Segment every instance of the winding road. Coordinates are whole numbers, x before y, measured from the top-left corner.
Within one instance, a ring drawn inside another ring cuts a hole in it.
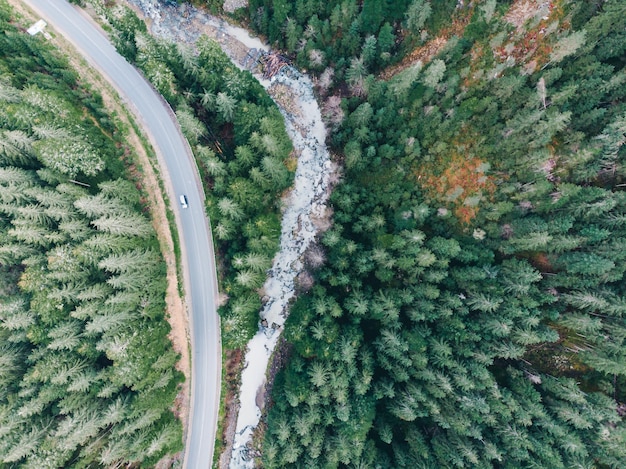
[[[221,356],[219,321],[216,311],[217,285],[211,233],[204,209],[204,197],[191,151],[179,128],[171,109],[135,68],[119,55],[99,28],[81,11],[64,0],[22,0],[61,34],[113,85],[149,137],[162,167],[167,169],[162,174],[170,200],[176,201],[175,209],[179,233],[190,317],[192,353],[192,375],[190,421],[185,448],[185,467],[191,469],[209,468],[212,464],[219,400]],[[189,206],[183,209],[178,203],[180,194],[186,194]]]

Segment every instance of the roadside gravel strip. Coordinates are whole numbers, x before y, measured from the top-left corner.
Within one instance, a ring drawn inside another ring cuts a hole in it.
[[[84,57],[92,65],[113,85],[148,135],[158,157],[163,177],[170,200],[178,201],[180,194],[186,194],[189,207],[181,211],[177,202],[174,207],[179,233],[188,304],[190,308],[190,326],[192,350],[192,387],[190,416],[191,420],[185,452],[185,464],[190,468],[208,468],[212,462],[218,409],[221,354],[219,320],[216,311],[217,286],[211,232],[204,212],[204,196],[197,169],[188,144],[182,135],[171,109],[139,73],[118,54],[99,28],[81,11],[63,0],[22,0],[69,40]]]

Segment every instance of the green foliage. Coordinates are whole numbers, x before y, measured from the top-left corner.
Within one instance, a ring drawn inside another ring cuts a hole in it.
[[[0,366],[0,466],[5,467],[86,467],[153,466],[161,457],[182,449],[182,427],[171,411],[182,375],[174,369],[178,358],[168,338],[169,326],[164,319],[165,268],[150,221],[145,217],[138,188],[128,180],[118,156],[127,149],[121,133],[103,108],[101,98],[78,82],[76,75],[48,44],[18,31],[10,21],[10,10],[5,1],[0,1],[0,52]]]
[[[142,34],[145,34],[147,30],[146,25],[129,9],[117,7],[109,10],[107,18],[116,33],[113,37],[115,45],[122,55],[133,61],[137,58],[137,37]]]
[[[626,458],[622,407],[626,401],[625,212],[624,183],[626,101],[623,22],[626,12],[621,2],[563,2],[550,21],[562,22],[540,40],[526,34],[541,23],[541,17],[532,18],[518,30],[502,18],[513,2],[486,2],[475,9],[470,24],[424,65],[416,64],[386,82],[367,75],[383,64],[379,57],[389,2],[334,2],[323,4],[304,1],[296,2],[288,17],[303,29],[308,46],[321,50],[335,67],[335,76],[350,86],[339,88],[346,117],[329,139],[344,163],[342,180],[332,193],[333,226],[318,239],[316,259],[306,265],[316,284],[294,302],[284,335],[293,346],[293,357],[275,381],[262,454],[264,467],[620,467]],[[446,28],[458,2],[397,2],[397,17],[412,45],[422,41],[414,35]],[[251,21],[262,31],[277,30],[270,1],[251,1]],[[533,66],[526,53],[542,63]]]
[[[102,10],[113,26],[122,28],[117,34],[129,34],[137,39],[134,53],[118,43],[118,50],[138,65],[174,108],[182,130],[194,150],[207,194],[207,211],[210,218],[217,250],[221,258],[220,288],[230,299],[221,309],[224,347],[232,349],[241,347],[256,332],[260,302],[258,292],[266,277],[265,273],[277,249],[280,234],[279,199],[283,191],[291,185],[294,171],[287,166],[292,147],[286,132],[282,115],[258,82],[251,75],[236,68],[221,50],[218,43],[206,36],[200,37],[196,44],[197,54],[189,49],[158,41],[145,33],[145,27],[128,8],[118,7],[114,11]],[[118,229],[119,214],[106,213],[91,223],[112,234]],[[290,9],[286,1],[280,8],[286,14]],[[88,210],[90,205],[81,200],[81,210]],[[141,223],[135,223],[132,228],[141,232]],[[238,264],[241,259],[248,259],[250,263]]]
[[[432,12],[432,7],[429,1],[423,0],[414,0],[409,6],[405,13],[406,19],[406,28],[413,34],[418,35],[421,31],[427,20],[430,16]]]
[[[391,53],[397,49],[396,40],[398,36],[400,23],[404,18],[408,0],[396,1],[367,0],[363,2],[351,0],[335,0],[328,2],[319,2],[315,0],[300,0],[296,2],[261,0],[251,0],[248,7],[253,26],[261,33],[267,36],[269,41],[292,53],[298,64],[308,69],[322,70],[326,64],[331,69],[356,60],[364,63],[372,71],[378,70],[380,66],[387,64],[392,57]]]

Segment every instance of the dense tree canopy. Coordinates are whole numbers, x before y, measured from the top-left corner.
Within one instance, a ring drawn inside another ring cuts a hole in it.
[[[43,38],[31,37],[15,24],[10,7],[0,0],[0,214],[0,467],[151,467],[164,456],[182,449],[182,427],[171,412],[182,376],[174,367],[178,359],[168,338],[169,326],[165,319],[165,268],[154,232],[135,184],[129,180],[122,161],[133,152],[124,143],[124,135],[104,109],[101,97],[87,86]]]
[[[343,162],[343,178],[331,198],[335,221],[316,246],[326,263],[309,266],[317,285],[294,303],[284,334],[293,347],[292,359],[275,382],[262,451],[264,467],[551,467],[621,467],[626,459],[626,429],[623,420],[626,399],[625,218],[624,180],[626,95],[624,61],[626,8],[623,2],[545,2],[526,9],[521,1],[443,2],[272,1],[250,1],[251,23],[308,67],[319,72],[318,81],[334,131],[329,139]]]

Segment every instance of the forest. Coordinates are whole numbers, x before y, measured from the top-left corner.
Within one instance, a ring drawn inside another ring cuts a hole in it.
[[[626,3],[618,1],[450,0],[249,0],[248,9],[234,14],[314,76],[341,178],[331,197],[333,224],[305,257],[315,286],[298,294],[285,329],[287,363],[275,380],[259,444],[259,465],[268,468],[622,468],[626,459],[626,194]],[[49,47],[19,31],[5,0],[0,0],[0,143],[0,360],[0,455],[6,467],[86,467],[128,464],[149,467],[165,454],[181,449],[181,430],[170,409],[180,379],[163,319],[164,265],[140,196],[123,167],[126,147],[100,100]],[[294,164],[280,114],[252,75],[234,68],[212,40],[202,37],[195,50],[154,39],[130,9],[101,7],[118,49],[141,69],[173,107],[194,150],[207,191],[207,205],[220,258],[220,288],[229,298],[221,309],[225,348],[242,348],[256,328],[260,287],[278,245],[281,192],[290,185]],[[221,2],[196,0],[218,10]]]
[[[291,155],[292,145],[286,132],[283,118],[273,101],[251,73],[236,68],[214,40],[202,35],[193,47],[156,38],[149,33],[144,22],[127,6],[120,4],[112,8],[99,0],[92,3],[112,29],[112,40],[119,52],[139,68],[174,109],[183,132],[192,147],[205,189],[207,214],[210,220],[217,255],[219,290],[223,298],[220,310],[223,345],[227,351],[243,348],[258,328],[258,312],[261,306],[260,291],[279,245],[281,196],[292,184],[296,161]]]
[[[125,141],[125,132],[118,119],[106,110],[101,96],[70,67],[68,60],[43,38],[25,34],[26,20],[18,17],[5,0],[0,2],[0,468],[154,467],[164,456],[182,451],[182,424],[173,414],[174,401],[184,376],[174,368],[179,358],[168,337],[170,327],[165,318],[165,265],[137,177],[127,168],[134,163],[134,151]]]
[[[182,375],[173,367],[178,359],[168,339],[169,326],[164,319],[165,268],[143,199],[126,167],[132,163],[132,153],[114,119],[105,111],[101,97],[78,78],[65,59],[37,38],[26,35],[5,0],[0,0],[2,29],[0,161],[0,271],[1,275],[0,330],[3,339],[0,459],[8,467],[151,467],[164,456],[182,450],[182,427],[171,412]],[[277,248],[280,231],[280,194],[291,185],[295,164],[281,114],[252,74],[237,70],[215,42],[204,36],[193,49],[157,39],[148,34],[144,23],[127,7],[94,2],[118,51],[135,64],[170,103],[194,152],[207,195],[207,205],[219,259],[223,343],[228,351],[243,347],[257,329],[260,289]]]
[[[618,1],[504,1],[250,0],[247,12],[236,12],[296,64],[314,74],[330,132],[329,141],[344,172],[331,198],[334,226],[318,238],[315,257],[326,261],[308,265],[316,286],[296,299],[285,329],[290,359],[276,379],[259,446],[261,467],[474,468],[621,468],[626,460],[626,283],[626,167],[626,3]]]

